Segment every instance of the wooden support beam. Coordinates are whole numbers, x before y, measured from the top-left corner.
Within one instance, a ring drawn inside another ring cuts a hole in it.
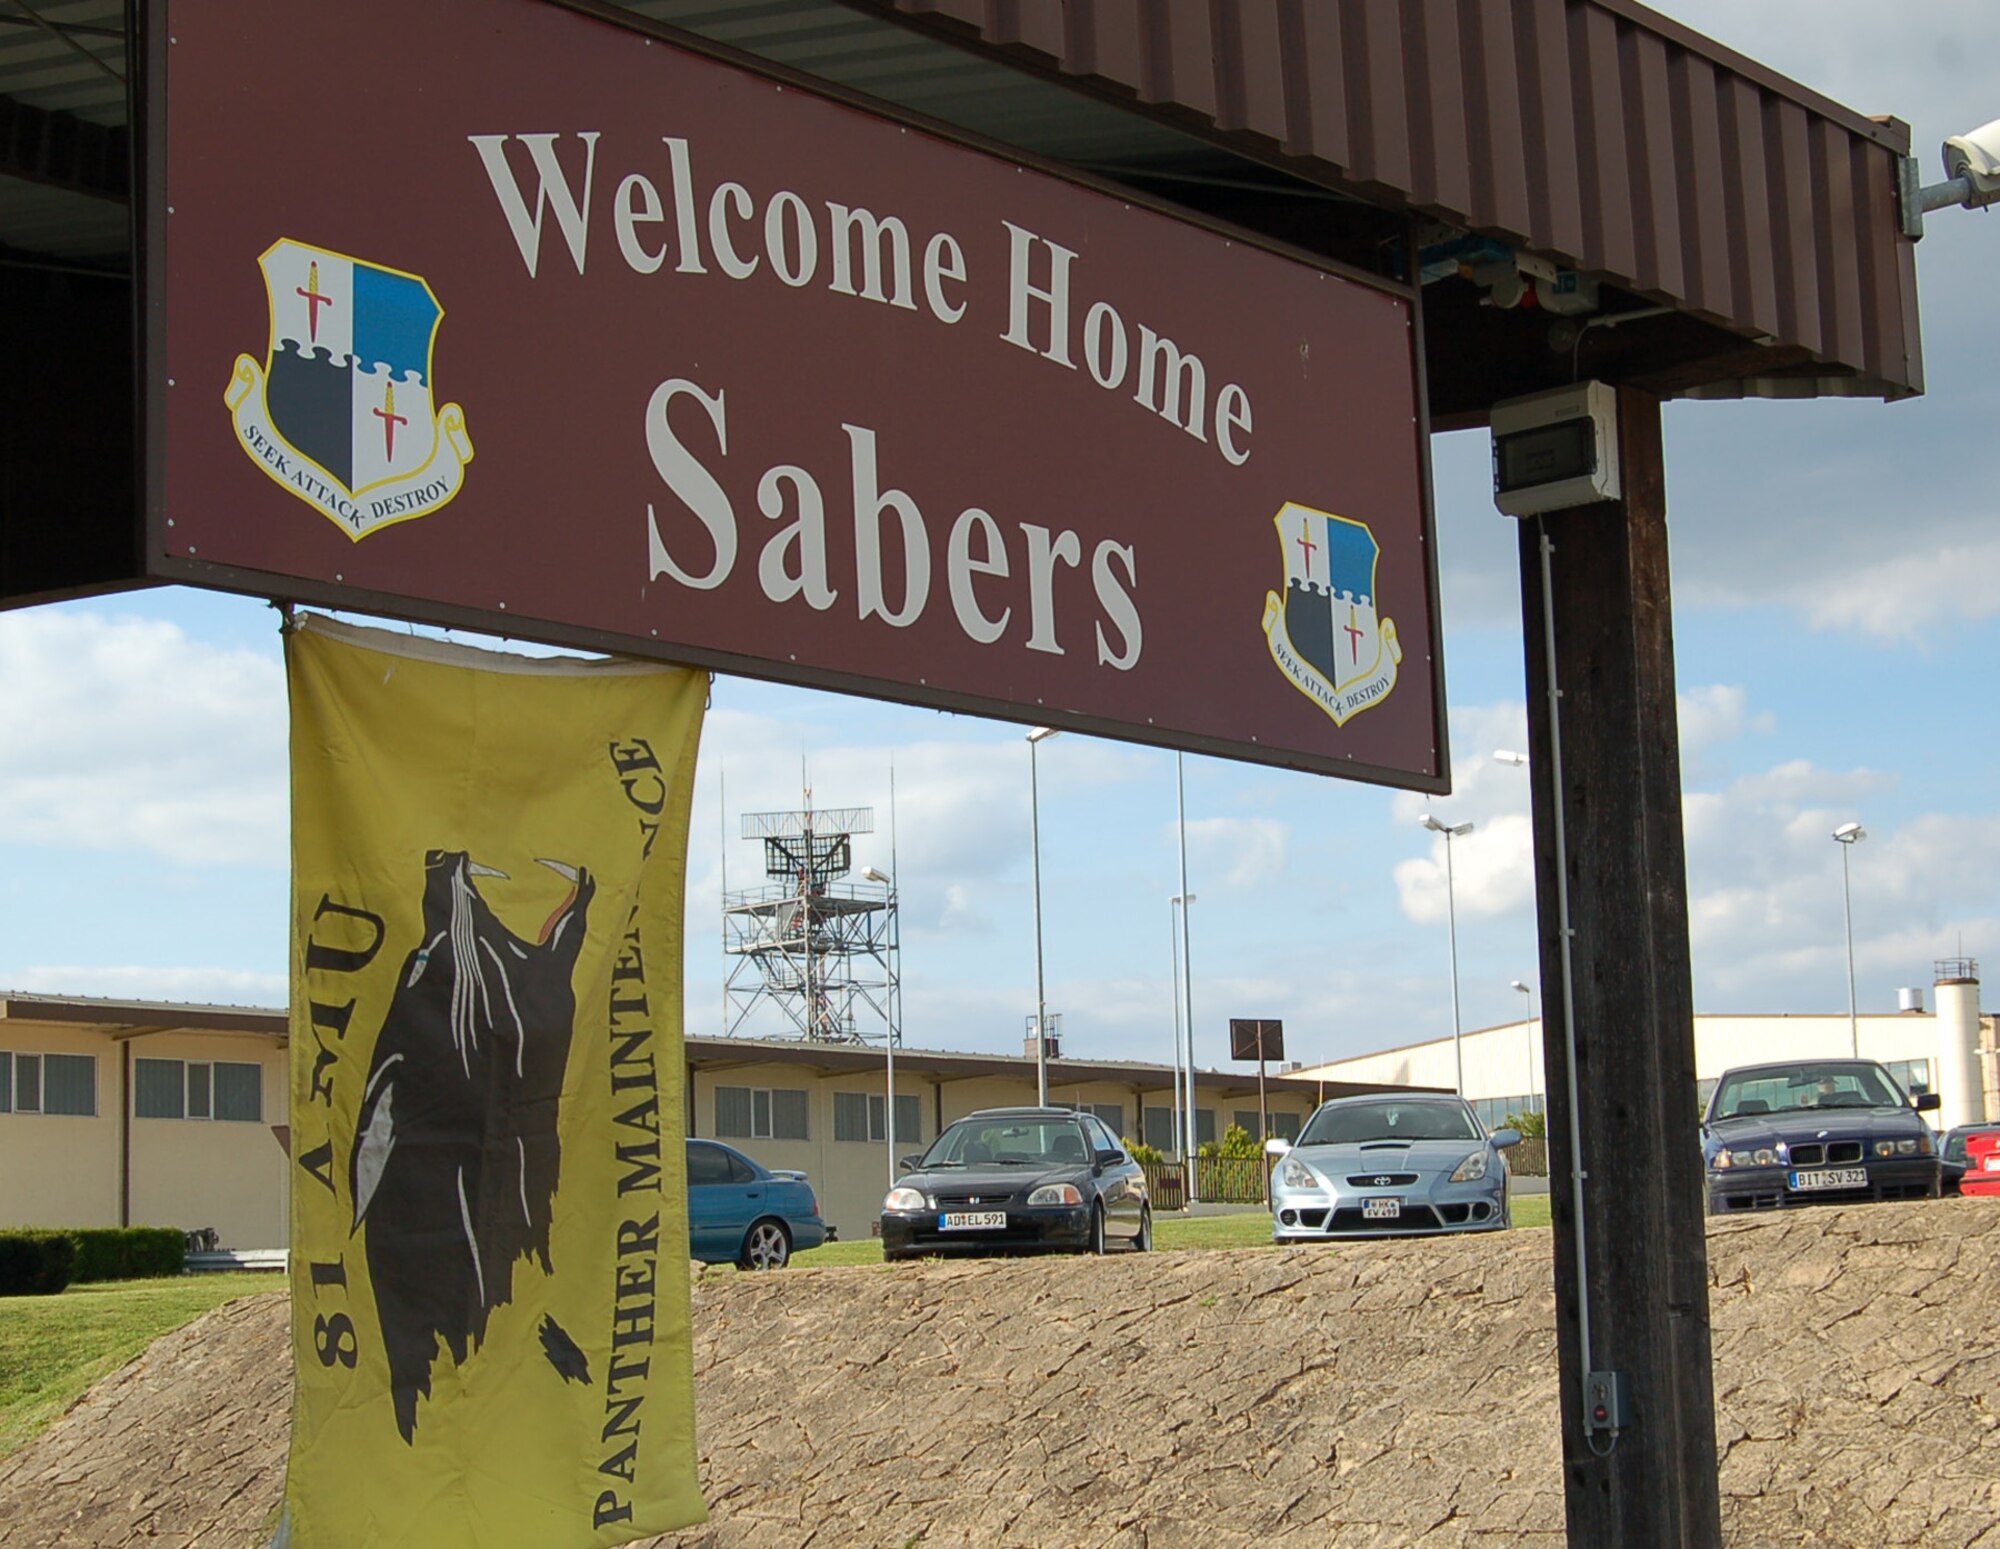
[[[1520,542],[1534,813],[1567,1520],[1571,1544],[1698,1549],[1721,1545],[1701,1165],[1697,1143],[1692,999],[1659,401],[1629,388],[1618,393],[1623,499],[1523,521]],[[1584,1385],[1587,1371],[1621,1372],[1630,1400],[1630,1423],[1614,1434],[1587,1434]],[[1582,1212],[1573,1205],[1569,1025],[1572,1019]],[[1557,873],[1564,866],[1570,927],[1567,995]],[[1544,596],[1553,606],[1554,672],[1561,694],[1551,701]],[[1562,801],[1559,857],[1555,803]]]

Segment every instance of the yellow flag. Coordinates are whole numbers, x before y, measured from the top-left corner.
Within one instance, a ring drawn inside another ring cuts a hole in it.
[[[616,1544],[705,1520],[695,1468],[683,1131],[682,950],[686,831],[707,676],[648,664],[504,656],[311,618],[288,636],[294,830],[291,1023],[292,1292],[296,1387],[285,1513],[277,1542],[292,1549],[542,1549]]]

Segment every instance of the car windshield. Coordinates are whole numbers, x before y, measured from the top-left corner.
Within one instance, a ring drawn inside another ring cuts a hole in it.
[[[1441,1140],[1476,1140],[1484,1138],[1468,1109],[1455,1101],[1385,1100],[1324,1106],[1314,1114],[1296,1144],[1303,1146],[1318,1144],[1353,1144],[1378,1141]]]
[[[1726,1076],[1716,1093],[1711,1112],[1714,1119],[1837,1108],[1900,1108],[1908,1106],[1901,1093],[1880,1066],[1848,1063],[1832,1064],[1801,1063],[1797,1065],[1760,1068]]]
[[[1082,1132],[1076,1121],[1065,1118],[985,1118],[976,1116],[957,1122],[945,1130],[922,1159],[925,1168],[999,1165],[1003,1166],[1040,1167],[1084,1163],[1089,1159]]]

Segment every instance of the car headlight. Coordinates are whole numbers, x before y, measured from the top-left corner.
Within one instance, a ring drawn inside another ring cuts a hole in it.
[[[1768,1146],[1724,1148],[1717,1150],[1713,1164],[1718,1171],[1737,1167],[1779,1165],[1784,1159],[1776,1148]]]
[[[1488,1173],[1488,1153],[1484,1148],[1467,1156],[1452,1173],[1449,1182],[1460,1183],[1483,1179]]]
[[[906,1187],[897,1187],[889,1191],[885,1198],[884,1210],[894,1212],[906,1212],[921,1211],[928,1208],[926,1197],[921,1191]]]
[[[1028,1197],[1027,1204],[1031,1206],[1075,1206],[1083,1204],[1082,1194],[1075,1185],[1067,1183],[1042,1185],[1033,1190]]]
[[[1289,1156],[1280,1166],[1278,1174],[1280,1181],[1286,1188],[1306,1190],[1324,1190],[1325,1186],[1321,1179],[1304,1162]]]

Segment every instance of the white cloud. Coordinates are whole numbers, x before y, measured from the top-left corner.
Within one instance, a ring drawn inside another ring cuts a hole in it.
[[[1223,886],[1241,892],[1274,884],[1286,874],[1291,827],[1286,822],[1268,818],[1210,818],[1189,821],[1186,826],[1191,855],[1199,857],[1198,871],[1202,877],[1214,877],[1219,870]]]
[[[57,608],[0,614],[0,684],[5,684],[9,733],[0,740],[0,840],[105,851],[134,849],[182,863],[282,867],[287,863],[286,708],[282,667],[275,657],[193,641],[174,623]]]

